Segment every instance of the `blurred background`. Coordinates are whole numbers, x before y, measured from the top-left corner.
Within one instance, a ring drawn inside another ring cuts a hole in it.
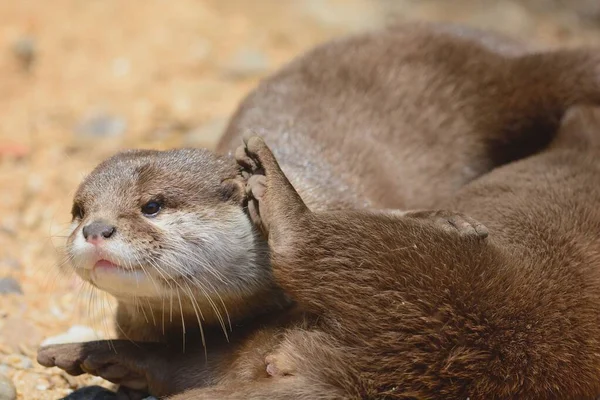
[[[110,301],[98,299],[72,279],[58,279],[56,264],[61,262],[60,250],[70,219],[71,198],[81,178],[102,159],[123,148],[140,147],[162,149],[181,146],[213,147],[239,101],[265,76],[305,50],[332,37],[411,19],[454,21],[499,31],[546,46],[595,44],[600,41],[600,0],[528,0],[518,1],[486,0],[141,0],[0,0],[0,251],[0,395],[11,397],[9,379],[18,390],[20,399],[58,399],[84,384],[105,384],[90,377],[73,378],[59,372],[42,368],[35,363],[35,351],[44,339],[67,333],[70,339],[86,340],[110,336]]]

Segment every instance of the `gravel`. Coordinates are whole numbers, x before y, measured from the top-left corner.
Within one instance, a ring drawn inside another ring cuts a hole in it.
[[[0,295],[9,294],[23,294],[23,292],[19,281],[12,277],[5,277],[0,279]]]

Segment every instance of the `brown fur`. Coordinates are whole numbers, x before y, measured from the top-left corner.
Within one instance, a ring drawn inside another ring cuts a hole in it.
[[[464,185],[497,166],[529,155],[545,147],[553,139],[563,113],[574,103],[598,102],[597,55],[588,50],[564,50],[537,53],[502,37],[465,28],[441,25],[414,24],[350,37],[323,45],[294,61],[259,86],[241,105],[218,148],[222,152],[234,149],[243,133],[256,130],[268,139],[285,172],[308,206],[315,211],[351,208],[394,209],[434,208],[445,201]],[[293,343],[297,326],[311,326],[312,316],[297,310],[285,317],[285,322],[269,316],[287,303],[269,273],[251,290],[225,297],[221,311],[229,310],[233,325],[225,339],[217,317],[201,292],[195,294],[206,317],[204,329],[207,352],[206,363],[192,301],[184,298],[181,313],[186,325],[186,354],[181,357],[181,319],[176,314],[164,334],[131,305],[132,299],[122,298],[116,320],[130,339],[162,342],[150,357],[140,357],[139,351],[102,352],[96,345],[64,345],[40,350],[39,362],[81,374],[80,364],[89,357],[103,360],[88,368],[91,372],[125,384],[132,380],[142,381],[156,395],[176,393],[191,387],[214,386],[217,391],[233,382],[242,386],[261,378],[272,380],[265,371],[264,358],[277,346]],[[135,238],[136,232],[156,231],[148,240],[151,246],[161,245],[161,237],[178,234],[176,226],[165,232],[148,230],[148,221],[135,215],[148,193],[155,195],[166,189],[169,198],[183,201],[174,205],[174,211],[186,211],[201,229],[206,215],[238,215],[241,197],[238,186],[231,179],[238,171],[232,160],[200,150],[181,150],[168,153],[126,153],[109,160],[84,182],[76,201],[86,202],[101,214],[108,210],[112,216],[129,215],[127,224],[137,221],[128,244],[145,253],[149,249]],[[262,239],[250,230],[255,240],[246,252],[256,254],[257,271],[270,271]],[[329,388],[355,387],[350,383],[322,388],[323,398],[331,398]],[[225,270],[233,268],[242,276],[245,270],[237,265],[218,265]],[[204,277],[206,273],[201,264],[189,273]],[[155,320],[161,319],[161,305],[154,301]],[[162,354],[178,355],[163,359]]]
[[[266,369],[279,372],[269,385],[261,380],[248,388],[231,386],[222,394],[226,398],[311,398],[310,389],[315,388],[315,397],[335,398],[504,399],[593,399],[600,395],[600,247],[600,213],[595,206],[600,200],[600,152],[557,149],[502,168],[465,187],[450,204],[456,209],[467,209],[491,227],[492,236],[487,242],[473,236],[465,237],[443,229],[428,214],[402,215],[361,211],[311,212],[288,182],[261,138],[251,138],[246,149],[259,165],[251,173],[265,175],[263,180],[248,180],[261,218],[256,220],[268,237],[273,269],[278,283],[305,309],[319,316],[311,331],[291,333],[267,360],[275,365]],[[208,398],[217,391],[201,389],[176,399]]]
[[[241,135],[249,131],[259,134],[268,141],[286,174],[310,207],[314,209],[351,208],[382,208],[405,209],[434,206],[466,183],[497,166],[526,156],[545,147],[553,138],[564,112],[573,104],[599,102],[598,57],[595,50],[563,50],[536,52],[498,35],[457,26],[410,23],[386,30],[344,38],[319,47],[294,61],[263,83],[242,102],[217,150],[226,152],[238,146]]]

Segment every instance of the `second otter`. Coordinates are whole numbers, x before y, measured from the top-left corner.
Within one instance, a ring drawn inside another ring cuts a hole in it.
[[[485,241],[486,230],[477,223],[448,212],[436,211],[399,215],[389,212],[346,211],[311,212],[286,178],[269,149],[259,137],[253,137],[247,144],[243,165],[248,165],[246,158],[252,158],[255,165],[248,169],[253,219],[268,237],[273,271],[279,285],[294,297],[301,307],[319,317],[309,329],[290,330],[266,360],[271,381],[258,381],[236,387],[198,389],[176,399],[254,398],[473,399],[596,399],[600,394],[600,213],[600,151],[595,146],[587,150],[559,147],[499,169],[460,190],[450,207],[469,211],[491,227],[491,237]],[[461,231],[449,230],[437,221],[448,218],[460,222]]]

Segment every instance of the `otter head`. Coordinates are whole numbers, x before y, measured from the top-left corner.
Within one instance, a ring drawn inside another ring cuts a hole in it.
[[[258,236],[241,206],[244,197],[242,186],[237,182],[238,168],[233,160],[217,156],[206,150],[196,149],[181,149],[166,151],[128,151],[120,153],[103,162],[85,179],[76,192],[72,209],[73,223],[67,243],[67,252],[73,268],[80,277],[124,302],[137,302],[139,298],[155,304],[169,297],[204,299],[214,305],[215,299],[244,298],[262,290],[272,284],[265,244]]]

